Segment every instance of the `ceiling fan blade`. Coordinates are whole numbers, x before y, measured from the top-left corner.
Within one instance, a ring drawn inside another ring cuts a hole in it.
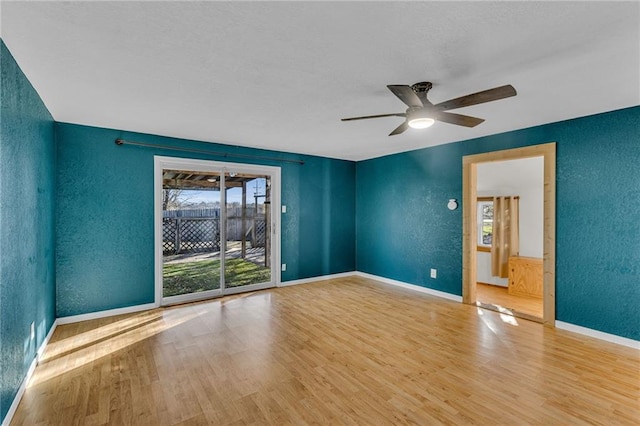
[[[439,112],[436,117],[437,120],[448,123],[468,127],[474,127],[480,124],[486,120],[480,118],[448,112]]]
[[[341,121],[349,121],[367,119],[396,116],[403,117],[407,116],[406,115],[405,113],[392,113],[390,114],[383,114],[377,115],[365,116],[346,118],[342,118]]]
[[[410,107],[423,107],[423,103],[418,96],[410,86],[406,85],[387,85],[388,89],[393,93],[403,102]]]
[[[506,85],[491,89],[449,100],[435,105],[438,108],[443,111],[451,109],[455,109],[488,102],[506,98],[517,95],[516,90],[510,85]]]
[[[408,123],[406,120],[404,122],[390,133],[389,136],[391,136],[403,133],[405,131],[409,128]]]

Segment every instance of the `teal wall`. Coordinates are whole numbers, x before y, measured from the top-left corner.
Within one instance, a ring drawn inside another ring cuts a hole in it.
[[[287,263],[287,271],[282,273],[282,280],[286,281],[355,270],[355,163],[340,160],[213,144],[107,129],[60,123],[56,123],[57,151],[57,196],[56,211],[57,229],[56,256],[57,314],[61,317],[154,302],[153,181],[154,155],[197,158],[232,162],[230,158],[143,147],[114,145],[115,138],[187,148],[303,160],[304,165],[262,160],[263,165],[281,166],[282,175],[282,203],[287,205],[287,213],[282,215],[282,262]],[[242,158],[242,162],[259,164]]]
[[[462,199],[462,157],[466,155],[552,142],[557,142],[556,277],[556,307],[558,320],[640,341],[640,198],[640,106],[561,122],[359,162],[356,166],[356,188],[357,270],[459,295],[462,291],[462,208],[450,212],[446,206],[448,198]],[[429,279],[429,268],[438,268],[438,279]]]
[[[36,92],[18,66],[4,43],[0,41],[1,94],[0,131],[0,419],[4,418],[29,367],[55,319],[54,246],[54,208],[55,189],[54,184],[55,144],[53,119]],[[34,341],[30,339],[30,324],[35,322],[36,334]]]

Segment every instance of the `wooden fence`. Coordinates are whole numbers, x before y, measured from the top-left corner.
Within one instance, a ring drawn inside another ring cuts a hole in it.
[[[163,211],[163,255],[169,255],[187,253],[210,252],[220,251],[220,211],[216,208],[210,209],[184,210],[175,210]],[[227,216],[226,237],[227,241],[243,241],[243,233],[249,248],[264,247],[266,238],[266,223],[264,215],[256,215],[253,208],[247,209],[244,219],[245,224],[243,228],[242,209],[233,207],[227,209]]]

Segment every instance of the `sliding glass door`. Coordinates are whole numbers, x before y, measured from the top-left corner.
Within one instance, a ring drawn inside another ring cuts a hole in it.
[[[163,169],[162,176],[163,183],[162,192],[162,275],[163,297],[169,297],[217,290],[221,288],[220,274],[221,268],[220,251],[221,253],[220,177],[219,173],[187,170]]]
[[[279,247],[276,231],[279,227],[279,217],[271,210],[279,204],[279,168],[163,157],[155,157],[156,198],[156,300],[158,304],[180,303],[228,294],[270,287],[278,283]]]
[[[270,179],[268,175],[242,174],[230,172],[225,175],[226,191],[225,203],[226,221],[224,283],[225,287],[237,289],[248,285],[271,281],[270,242]]]

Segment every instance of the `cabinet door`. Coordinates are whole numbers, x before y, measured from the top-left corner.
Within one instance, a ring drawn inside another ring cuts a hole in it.
[[[511,257],[509,260],[509,280],[508,293],[513,295],[542,298],[543,296],[543,264],[542,259],[522,257]]]

